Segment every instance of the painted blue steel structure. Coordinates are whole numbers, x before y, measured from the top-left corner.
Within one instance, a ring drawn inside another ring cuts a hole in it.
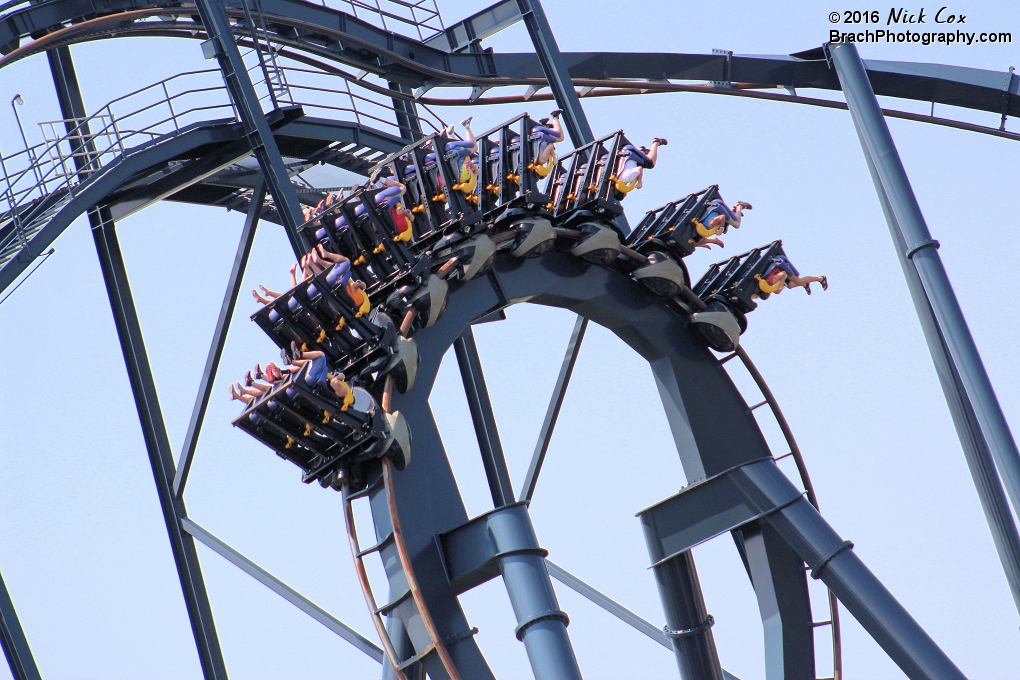
[[[193,540],[199,539],[384,665],[384,677],[492,679],[456,596],[492,578],[503,577],[536,680],[580,680],[581,676],[549,573],[593,590],[589,597],[627,621],[628,612],[546,560],[527,511],[589,318],[613,331],[650,362],[690,487],[640,514],[667,624],[664,630],[684,680],[720,680],[728,676],[720,664],[690,548],[721,533],[733,532],[764,618],[774,622],[765,634],[767,680],[814,679],[814,644],[804,565],[835,594],[912,680],[959,680],[963,675],[819,514],[809,486],[808,498],[779,471],[748,407],[690,326],[627,277],[557,252],[521,262],[499,254],[491,272],[452,290],[449,310],[440,322],[417,333],[422,365],[416,386],[392,398],[415,432],[415,464],[395,476],[388,493],[403,516],[399,551],[421,583],[415,588],[453,664],[413,656],[404,669],[385,663],[384,652],[188,519],[182,497],[255,230],[264,212],[267,191],[297,255],[305,251],[300,199],[288,175],[279,139],[288,128],[307,141],[322,133],[296,109],[264,112],[237,46],[235,19],[251,11],[220,0],[198,0],[200,35],[190,6],[155,7],[144,0],[114,0],[87,12],[62,1],[18,6],[0,18],[0,66],[46,49],[64,118],[82,153],[74,156],[82,185],[91,182],[23,253],[45,248],[76,215],[87,210],[205,678],[226,680],[227,674]],[[843,89],[871,171],[1018,608],[1020,604],[1020,542],[998,474],[1002,475],[1014,507],[1020,507],[1020,458],[893,145],[875,94],[887,94],[1020,116],[1020,78],[953,67],[862,62],[852,44],[786,57],[560,54],[539,0],[506,0],[426,40],[407,38],[331,9],[293,0],[261,0],[262,10],[275,17],[266,39],[311,58],[361,65],[386,79],[399,138],[360,127],[354,131],[388,154],[423,135],[415,102],[432,87],[471,84],[479,97],[489,88],[515,84],[550,87],[575,147],[594,139],[574,86],[627,88],[644,79],[690,79]],[[248,213],[181,456],[175,465],[120,252],[110,195],[156,163],[167,163],[190,142],[187,134],[132,158],[107,176],[91,178],[81,159],[96,156],[86,118],[67,44],[139,33],[204,38],[222,73],[238,119],[196,126],[191,137],[218,144],[216,161],[136,190],[152,201],[201,180],[203,171],[252,154],[261,169],[245,204]],[[572,309],[578,318],[520,497],[516,503],[470,324],[522,301]],[[468,518],[427,400],[440,363],[450,346],[456,352],[493,501],[492,512]],[[6,588],[0,579],[0,639],[17,680],[40,677]],[[481,54],[478,39],[516,21],[525,22],[536,54]],[[396,605],[387,621],[396,646],[412,650],[415,620],[399,618]],[[376,493],[371,501],[380,542],[397,533],[395,518]],[[0,264],[0,284],[9,285],[24,267],[11,259]],[[406,598],[409,574],[391,571],[392,596]],[[156,11],[173,19],[160,27],[135,23]],[[333,44],[307,39],[313,33],[333,38]]]
[[[938,242],[931,237],[855,45],[827,45],[827,52],[843,86],[846,98],[919,318],[961,441],[1016,607],[1020,612],[1020,537],[1003,490],[1002,476],[1014,509],[1020,508],[1020,455],[938,253]]]

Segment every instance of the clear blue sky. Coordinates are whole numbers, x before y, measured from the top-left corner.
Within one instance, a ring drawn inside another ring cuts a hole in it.
[[[632,139],[670,138],[657,167],[626,204],[633,222],[645,210],[715,182],[728,200],[754,203],[742,229],[728,237],[726,254],[780,238],[801,271],[829,275],[829,292],[793,291],[768,301],[752,315],[744,343],[778,397],[806,456],[825,516],[972,680],[1017,678],[1018,622],[847,112],[698,94],[670,94],[584,102],[596,133],[624,128]],[[7,368],[0,397],[0,565],[45,678],[199,678],[200,671],[87,221],[81,218],[56,242],[57,254],[0,308],[0,348]],[[589,330],[532,510],[538,534],[555,561],[659,625],[662,615],[635,512],[675,492],[685,482],[648,367],[606,330]],[[190,517],[371,638],[371,626],[347,550],[338,495],[298,483],[298,471],[228,424],[238,410],[226,398],[227,383],[273,355],[273,344],[247,318],[254,307],[240,299],[186,497]],[[1017,142],[892,119],[888,123],[1009,421],[1020,421],[1020,368],[1015,359],[1016,186]],[[119,230],[171,440],[180,447],[243,218],[222,210],[162,204],[123,220]],[[644,3],[549,1],[546,9],[562,49],[783,54],[816,47],[829,38],[828,13],[855,8],[804,2]],[[374,678],[379,666],[207,549],[199,549],[226,661],[233,678]],[[524,306],[475,330],[513,479],[520,485],[573,320],[561,311]],[[745,680],[763,679],[760,623],[748,581],[728,536],[694,550],[724,666]],[[179,71],[206,67],[197,42],[132,38],[72,48],[89,109]],[[677,677],[671,654],[561,587],[561,605],[571,616],[570,634],[587,680]],[[470,513],[491,507],[453,358],[438,379],[431,400]],[[497,579],[462,598],[486,656],[500,678],[530,677],[503,585]],[[7,102],[21,92],[30,141],[41,141],[34,122],[59,118],[45,58],[38,55],[0,71],[0,145],[7,152],[22,145]],[[1020,61],[1014,46],[861,46],[864,58],[946,63],[1002,71]],[[844,609],[844,667],[848,680],[903,677]],[[279,228],[260,229],[243,287],[284,285],[291,254]],[[1020,41],[1020,5],[973,0],[952,9],[968,15],[969,30],[1010,31]],[[531,49],[519,25],[489,42],[500,51]],[[480,129],[515,115],[519,108],[472,109]],[[451,24],[482,4],[441,0],[443,15]],[[936,107],[936,113],[996,126],[999,117]],[[688,262],[695,276],[720,255],[700,252]],[[927,113],[925,104],[887,101],[883,105]],[[536,103],[529,112],[543,115],[552,105]],[[451,122],[468,114],[445,110]]]

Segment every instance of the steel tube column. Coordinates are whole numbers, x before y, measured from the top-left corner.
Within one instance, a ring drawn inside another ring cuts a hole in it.
[[[931,352],[936,371],[950,410],[994,543],[1016,606],[1020,609],[1020,537],[998,474],[972,405],[967,399],[959,374],[952,362],[942,334],[917,271],[905,255],[906,249],[902,235],[898,230],[891,229],[896,251],[929,348],[941,348],[940,352]],[[879,189],[878,194],[886,218],[892,226],[895,220],[884,191]],[[867,158],[869,169],[878,183],[873,163]]]
[[[107,207],[98,207],[89,211],[89,219],[129,377],[154,478],[202,668],[205,680],[226,680],[227,675],[193,539],[181,529],[178,517],[186,515],[182,501],[175,502],[171,486],[175,471],[173,458],[142,336],[112,218]],[[62,114],[65,119],[85,119],[86,113],[68,47],[60,47],[47,52]],[[87,123],[80,128],[83,137],[83,148],[94,152]],[[86,161],[76,147],[75,163],[79,170]],[[69,133],[75,129],[76,123],[67,123]]]
[[[6,586],[0,575],[0,641],[14,680],[41,680],[41,676]]]
[[[995,474],[996,467],[1002,477],[1014,510],[1020,512],[1020,455],[938,253],[938,243],[932,239],[900,159],[859,54],[853,44],[829,45],[827,49],[840,81],[908,282],[916,309],[988,521],[1016,606],[1020,612],[1020,538]]]
[[[581,674],[566,629],[569,619],[560,609],[543,556],[520,554],[500,557],[499,565],[518,624],[515,635],[524,643],[536,680],[581,680]]]
[[[518,639],[524,643],[536,680],[581,680],[581,673],[566,629],[570,619],[560,609],[543,554],[529,552],[499,556],[498,563],[518,624],[516,632]],[[473,334],[470,324],[454,344],[491,493],[496,509],[514,503],[513,492]],[[508,534],[521,529],[516,524],[496,522],[490,526],[495,544],[514,543]],[[539,545],[528,519],[529,544]]]
[[[303,240],[296,230],[304,222],[300,203],[271,130],[265,118],[257,95],[234,39],[230,23],[222,0],[196,0],[196,5],[212,46],[230,96],[274,200],[278,212],[296,251],[305,252],[310,245]]]
[[[714,620],[707,612],[692,554],[689,550],[652,566],[667,622],[666,634],[670,639],[682,680],[724,680],[713,635],[711,630]]]

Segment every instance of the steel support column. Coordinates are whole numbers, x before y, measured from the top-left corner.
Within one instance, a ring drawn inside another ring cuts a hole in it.
[[[415,101],[395,96],[392,100],[401,137],[410,143],[423,138],[423,132]],[[399,93],[410,94],[411,90],[406,86],[399,83],[388,82],[389,90]]]
[[[560,610],[548,569],[525,506],[522,522],[517,514],[493,514],[488,529],[496,546],[523,543],[533,546],[535,550],[514,552],[496,557],[518,623],[516,636],[524,643],[536,680],[581,680],[581,673],[566,629],[569,621],[565,613]],[[494,505],[497,510],[514,503],[513,492],[472,330],[470,324],[454,344]]]
[[[967,399],[959,373],[953,364],[947,346],[917,271],[905,254],[907,250],[901,232],[891,229],[895,247],[941,385],[973,480],[1003,569],[1016,606],[1020,606],[1020,537],[987,442],[983,436],[973,406]],[[884,213],[891,226],[895,219],[884,191],[878,190],[879,198]],[[875,179],[875,170],[871,159],[867,158],[869,169]]]
[[[843,541],[806,499],[801,498],[765,518],[811,569],[812,576],[821,579],[907,676],[912,680],[965,680],[965,676],[858,557],[853,551],[851,542]],[[792,484],[777,471],[772,478],[796,491]]]
[[[547,553],[539,544],[526,503],[512,503],[483,514],[440,536],[439,541],[449,582],[459,594],[502,574],[517,621],[516,636],[524,643],[536,680],[580,680],[581,676],[566,629],[568,617],[559,607],[545,557]]]
[[[565,614],[560,610],[544,557],[531,554],[517,554],[499,558],[499,566],[518,624],[516,631],[518,639],[524,643],[536,680],[581,680],[582,676],[566,629],[568,620]]]
[[[41,680],[41,676],[5,583],[0,575],[0,641],[14,680]]]
[[[707,612],[692,554],[689,550],[652,566],[667,624],[666,635],[670,638],[682,680],[724,680],[711,628],[715,620]]]
[[[233,36],[231,25],[222,0],[196,0],[196,5],[209,38],[208,42],[216,58],[230,96],[275,203],[278,212],[296,251],[305,252],[311,244],[305,242],[296,229],[303,223],[301,204],[296,191],[291,183],[283,160]]]
[[[639,513],[654,568],[689,552],[691,548],[725,532],[767,522],[795,554],[800,563],[809,565],[812,577],[821,579],[908,677],[914,680],[960,680],[964,677],[954,664],[853,552],[851,542],[842,540],[812,505],[779,469],[772,457],[764,457],[723,471]],[[783,677],[795,677],[792,665]],[[676,578],[682,582],[687,576],[680,572]],[[693,626],[701,625],[702,621],[695,616]],[[696,611],[696,603],[688,610]]]
[[[829,45],[827,50],[841,83],[907,282],[924,333],[996,546],[1016,607],[1020,612],[1020,538],[996,472],[1002,475],[1015,511],[1020,512],[1020,455],[940,258],[918,204],[858,52],[853,44]]]
[[[594,141],[595,138],[572,83],[569,71],[556,42],[550,25],[539,0],[518,0],[518,5],[550,88],[558,106],[563,110],[563,116],[567,131],[575,147]]]
[[[247,263],[266,196],[265,180],[260,176],[255,185],[242,233],[214,332],[193,410],[173,481],[173,493],[176,498],[182,497],[193,459],[227,335]]]
[[[178,517],[187,515],[182,502],[174,500],[172,486],[175,470],[173,456],[158,401],[157,395],[112,218],[107,207],[98,207],[89,211],[89,219],[130,381],[153,474],[203,672],[205,680],[226,680],[227,675],[193,539],[181,529]],[[64,119],[84,119],[86,115],[69,48],[61,47],[46,52]],[[94,152],[87,123],[78,127],[86,152]],[[79,170],[86,161],[78,147],[74,159]],[[76,129],[76,124],[70,121],[67,125],[69,133]]]
[[[804,563],[770,525],[759,520],[746,524],[731,532],[754,589],[763,626],[766,680],[815,680],[814,623],[808,586],[804,571]]]
[[[198,649],[204,675],[207,680],[226,680],[227,674],[193,538],[182,529],[178,518],[187,516],[183,501],[174,497],[172,484],[175,474],[173,455],[158,401],[157,395],[128,281],[123,259],[113,223],[104,221],[92,230],[125,362],[156,484],[162,510]],[[106,209],[92,211],[102,220]]]

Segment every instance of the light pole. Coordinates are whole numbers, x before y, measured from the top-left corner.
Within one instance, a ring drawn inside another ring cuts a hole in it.
[[[11,106],[15,116],[22,139],[36,178],[45,193],[45,187],[40,172],[35,154],[28,144],[27,139],[18,111],[18,105],[24,105],[24,100],[20,94],[16,94],[11,101]]]
[[[2,152],[0,150],[0,170],[3,174],[4,180],[6,184],[6,196],[10,211],[11,218],[13,221],[20,241],[24,244],[26,239],[20,222],[9,174],[7,172]]]

